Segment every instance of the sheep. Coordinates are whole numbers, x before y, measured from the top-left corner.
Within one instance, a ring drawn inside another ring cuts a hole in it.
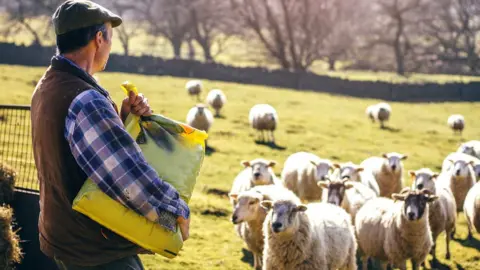
[[[219,117],[220,115],[220,110],[223,108],[227,101],[227,99],[225,95],[222,90],[218,89],[213,89],[208,93],[207,98],[207,102],[215,111],[215,117]]]
[[[468,154],[460,152],[452,152],[445,158],[442,164],[442,172],[450,170],[453,166],[456,160],[463,160],[467,162],[471,162],[472,165],[474,169],[475,175],[478,176],[480,168],[479,169],[480,161],[478,158],[477,158]]]
[[[197,98],[197,101],[200,101],[200,95],[202,91],[203,85],[202,87],[202,82],[199,80],[191,80],[186,83],[185,87],[189,95],[193,97],[194,96],[198,97]]]
[[[367,262],[368,258],[374,258],[380,260],[382,269],[386,269],[387,264],[398,267],[401,269],[406,269],[406,260],[411,259],[412,263],[413,269],[418,269],[418,264],[424,262],[433,244],[431,232],[428,217],[429,208],[428,203],[435,201],[438,197],[433,195],[427,190],[417,191],[406,187],[399,193],[391,194],[394,200],[382,197],[373,199],[369,201],[358,211],[355,222],[355,227],[359,250],[362,259],[363,269],[367,269]]]
[[[476,140],[471,140],[460,145],[458,149],[457,148],[457,152],[459,152],[467,154],[477,158],[478,159],[480,159],[480,141]]]
[[[472,187],[467,194],[464,204],[463,208],[465,216],[467,221],[468,229],[468,239],[472,241],[472,231],[474,227],[479,234],[480,232],[480,181]]]
[[[294,269],[299,270],[322,269],[345,269],[352,270],[357,269],[356,260],[356,244],[354,230],[350,216],[340,207],[325,203],[312,203],[307,205],[299,204],[290,200],[281,200],[273,201],[263,200],[260,205],[268,211],[263,230],[265,238],[264,242],[263,265],[263,270],[281,270]]]
[[[360,166],[364,168],[364,174],[372,174],[376,181],[378,185],[381,197],[391,198],[392,193],[397,193],[404,187],[403,176],[403,167],[402,160],[406,160],[408,156],[406,155],[394,152],[382,154],[382,157],[371,157],[363,161]]]
[[[322,201],[336,205],[342,207],[346,212],[350,214],[352,219],[352,223],[354,223],[356,214],[361,207],[368,201],[372,199],[377,197],[374,191],[367,187],[363,184],[358,182],[352,181],[349,176],[344,176],[340,179],[329,180],[323,181],[319,181],[318,185],[322,187],[323,190]]]
[[[237,194],[243,191],[248,190],[255,186],[272,184],[281,185],[274,172],[273,168],[277,163],[273,160],[268,160],[259,158],[248,161],[244,160],[240,164],[245,168],[239,173],[238,173],[233,182],[230,194]],[[236,202],[232,197],[230,201],[233,207],[236,203]]]
[[[465,127],[465,120],[463,116],[459,114],[454,114],[450,116],[447,121],[448,126],[454,131],[454,134],[458,133],[461,135]]]
[[[256,186],[249,190],[241,192],[237,194],[230,194],[230,197],[238,202],[235,206],[232,216],[232,221],[238,234],[246,244],[249,250],[253,253],[254,261],[254,269],[262,269],[262,262],[264,239],[262,228],[266,215],[265,209],[260,206],[260,202],[264,200],[270,200],[289,199],[297,203],[301,203],[297,196],[287,189],[279,185],[262,185],[260,186]]]
[[[345,177],[349,177],[350,181],[359,182],[370,188],[378,197],[380,194],[378,184],[373,176],[373,174],[369,172],[364,172],[364,168],[349,161],[345,163],[341,164],[333,163],[333,167],[338,169],[338,178],[342,179]]]
[[[366,113],[369,118],[374,123],[375,121],[379,121],[380,123],[381,128],[385,128],[384,123],[390,119],[390,116],[392,112],[391,106],[387,103],[382,102],[374,105],[371,105],[366,109]]]
[[[322,190],[317,184],[318,181],[327,179],[328,176],[332,168],[332,164],[329,160],[320,158],[312,153],[304,152],[298,152],[289,156],[284,163],[284,167],[281,173],[281,180],[284,186],[292,191],[304,202],[320,201],[322,194]]]
[[[470,160],[471,156],[467,156],[467,159],[462,158],[463,153],[455,153],[455,155],[448,155],[451,157],[455,156],[456,158],[449,159],[448,156],[446,161],[451,163],[450,167],[444,168],[447,166],[445,162],[437,181],[441,184],[450,188],[455,198],[456,206],[457,213],[462,211],[466,195],[469,189],[475,184],[476,180],[475,172],[473,167],[474,161]]]
[[[416,171],[408,171],[413,180],[413,189],[417,189],[419,190],[426,189],[439,198],[430,204],[429,209],[429,224],[431,229],[433,244],[431,254],[433,257],[433,262],[437,263],[436,252],[436,240],[440,234],[444,231],[446,232],[446,259],[450,259],[450,243],[451,235],[455,228],[456,218],[456,202],[451,190],[447,187],[439,185],[436,181],[438,176],[439,175],[427,168],[423,168]]]
[[[265,104],[257,104],[250,109],[249,116],[249,122],[251,127],[255,130],[261,132],[261,141],[265,143],[265,138],[264,133],[265,131],[270,134],[270,142],[275,143],[274,132],[276,129],[279,121],[277,112],[271,105]]]

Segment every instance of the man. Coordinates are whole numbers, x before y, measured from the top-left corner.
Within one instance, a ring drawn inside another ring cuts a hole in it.
[[[58,7],[52,18],[56,35],[58,54],[52,58],[51,64],[39,82],[32,97],[31,114],[34,154],[40,185],[40,203],[39,234],[41,250],[50,257],[54,258],[60,269],[144,269],[137,254],[147,252],[72,209],[73,200],[87,178],[92,179],[107,195],[152,221],[159,222],[172,231],[178,222],[184,240],[188,238],[190,210],[173,187],[161,179],[146,161],[134,139],[125,131],[123,122],[129,113],[147,116],[152,112],[145,98],[141,94],[137,96],[131,92],[122,104],[120,112],[106,91],[91,76],[105,68],[112,45],[113,28],[121,25],[122,19],[100,5],[87,1],[74,1],[68,0]]]

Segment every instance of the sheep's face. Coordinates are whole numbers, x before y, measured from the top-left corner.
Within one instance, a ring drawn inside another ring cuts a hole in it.
[[[407,155],[405,155],[397,153],[391,152],[393,153],[386,153],[382,155],[385,160],[385,166],[387,169],[389,171],[393,173],[400,171],[400,170],[402,167],[402,160],[406,160],[407,159]]]
[[[473,162],[470,163],[463,160],[455,160],[457,161],[453,162],[453,167],[450,167],[452,171],[451,171],[454,177],[457,178],[465,178],[469,176],[470,174],[470,166],[473,165]]]
[[[360,182],[360,172],[364,170],[363,168],[350,162],[345,164],[341,166],[337,164],[334,164],[333,166],[340,169],[340,179],[347,177],[352,181]]]
[[[200,115],[204,115],[205,111],[205,107],[201,106],[197,106],[197,113],[195,114]]]
[[[316,167],[316,178],[317,182],[319,181],[323,181],[327,179],[328,179],[328,177],[332,168],[333,168],[332,164],[326,161],[321,161],[317,163],[313,161],[310,162]]]
[[[348,176],[341,178],[344,180],[338,181],[322,181],[318,182],[319,186],[328,190],[327,195],[327,202],[335,205],[340,206],[342,203],[345,195],[345,191],[353,187],[353,184],[352,184],[348,182],[349,178]]]
[[[283,200],[279,200],[274,202],[270,201],[262,201],[261,205],[265,210],[270,210],[270,224],[269,224],[271,231],[277,234],[291,234],[297,231],[300,222],[297,216],[300,212],[306,211],[307,207],[303,204],[298,205],[291,201]]]
[[[235,224],[255,220],[258,215],[258,212],[261,211],[265,212],[265,210],[260,207],[260,201],[264,198],[259,192],[253,191],[248,191],[240,194],[237,198],[237,202],[235,205],[232,217],[232,222]]]
[[[270,184],[272,183],[271,174],[271,169],[269,168],[273,168],[276,164],[276,162],[274,161],[257,160],[254,160],[250,161],[243,161],[242,163],[244,167],[250,167],[252,173],[251,180],[254,186],[259,185],[265,185]]]
[[[476,164],[473,166],[476,177],[479,182],[480,180],[480,163],[478,164]]]
[[[414,180],[414,189],[423,190],[421,189],[426,189],[430,191],[431,192],[435,192],[435,181],[438,176],[438,174],[432,172],[428,170],[428,171],[424,170],[420,170],[418,171],[409,171],[409,173],[412,177]]]
[[[391,195],[394,200],[399,200],[404,202],[403,205],[402,214],[407,220],[411,221],[415,221],[421,219],[424,215],[426,211],[427,207],[427,203],[435,201],[438,197],[434,195],[431,195],[430,191],[425,189],[421,190],[411,190],[407,187],[402,190],[399,195],[395,193]]]

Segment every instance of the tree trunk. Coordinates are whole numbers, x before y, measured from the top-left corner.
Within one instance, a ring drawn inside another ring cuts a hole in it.
[[[396,42],[394,48],[396,61],[397,69],[397,74],[402,75],[402,77],[405,73],[404,54],[403,56],[402,51],[400,47],[401,46],[399,42]]]
[[[329,69],[330,71],[334,71],[336,70],[335,68],[336,60],[332,58],[328,58]]]
[[[128,38],[126,41],[122,42],[122,46],[124,51],[124,56],[129,56],[129,43]]]
[[[37,46],[41,46],[41,40],[38,34],[26,21],[22,20],[21,22],[25,27],[32,35],[34,39],[33,44],[31,45]]]
[[[170,41],[174,52],[174,59],[181,59],[181,49],[182,41],[176,40],[174,39]]]
[[[203,51],[204,57],[205,62],[209,62],[208,63],[214,62],[211,52],[211,46],[207,43],[209,42],[204,42],[200,43],[201,46]]]
[[[188,42],[188,56],[189,60],[195,60],[195,48],[194,48],[192,39],[189,39]]]

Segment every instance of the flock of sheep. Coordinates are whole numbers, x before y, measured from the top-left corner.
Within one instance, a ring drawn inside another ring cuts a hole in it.
[[[254,255],[254,269],[357,269],[357,257],[361,262],[363,269],[367,269],[369,261],[379,263],[384,270],[388,266],[406,269],[406,261],[411,260],[414,270],[424,263],[429,252],[433,257],[433,263],[437,262],[436,257],[436,240],[441,233],[445,231],[446,251],[446,260],[451,258],[449,243],[455,233],[457,214],[463,210],[468,224],[468,238],[472,238],[473,229],[480,233],[480,182],[476,183],[480,176],[480,141],[470,141],[462,145],[444,159],[441,173],[436,173],[428,168],[408,172],[413,181],[412,187],[406,187],[403,177],[403,161],[407,160],[407,155],[395,152],[385,153],[378,157],[369,157],[359,164],[350,162],[336,163],[307,152],[296,152],[286,159],[279,179],[272,170],[278,162],[261,158],[240,162],[243,167],[234,180],[229,195],[233,210],[232,219],[236,231]],[[274,108],[267,104],[259,104],[252,107],[249,114],[249,122],[252,128],[262,132],[262,140],[266,140],[264,131],[270,132],[268,140],[274,142],[273,133],[278,125],[278,116]],[[190,110],[187,116],[187,123],[194,127],[208,132],[214,118],[207,105],[199,104]],[[367,108],[366,115],[374,122],[379,122],[383,129],[393,110],[388,103],[378,103]],[[227,100],[222,90],[214,89],[207,95],[207,102],[215,111],[217,117]],[[466,124],[462,115],[451,115],[447,124],[456,132],[462,132]],[[186,88],[189,95],[199,97],[202,90],[202,82],[194,80],[187,83]]]

